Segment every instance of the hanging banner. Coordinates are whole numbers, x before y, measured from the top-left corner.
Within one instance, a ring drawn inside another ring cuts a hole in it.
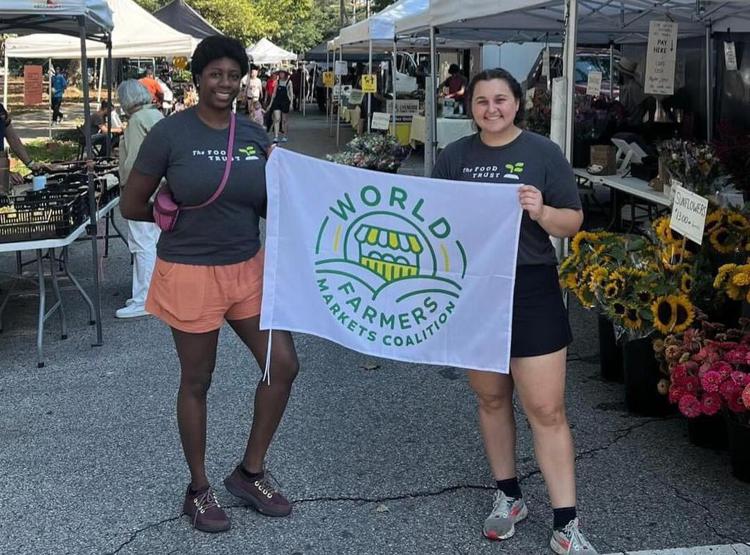
[[[42,104],[43,98],[44,79],[42,66],[38,65],[24,65],[24,106],[30,106]]]
[[[364,170],[328,162],[277,148],[267,163],[268,216],[260,328],[312,333],[360,352],[389,359],[508,373],[515,271],[521,215],[517,184],[459,182]]]
[[[724,42],[725,67],[727,71],[736,71],[738,68],[735,46],[734,42]]]
[[[341,60],[337,60],[334,65],[334,69],[335,75],[340,76],[344,76],[348,74],[348,66],[346,61]]]
[[[656,21],[650,21],[646,62],[646,69],[644,79],[644,90],[645,94],[674,95],[678,25],[674,22]]]
[[[602,75],[602,71],[592,71],[588,73],[588,79],[587,84],[586,95],[597,97],[601,94]]]
[[[366,74],[362,76],[362,91],[365,93],[377,93],[377,76],[374,74]]]

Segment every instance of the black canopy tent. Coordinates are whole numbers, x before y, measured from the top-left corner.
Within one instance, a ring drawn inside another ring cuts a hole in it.
[[[87,68],[86,39],[106,43],[108,50],[108,67],[111,75],[112,60],[111,55],[111,47],[112,13],[104,0],[81,0],[54,12],[55,6],[45,8],[37,7],[26,10],[16,7],[17,2],[12,1],[7,5],[0,7],[0,33],[7,34],[53,33],[80,37],[81,47],[81,68]],[[87,231],[91,240],[94,289],[93,301],[96,320],[96,347],[103,343],[99,273],[98,269],[97,216],[96,193],[91,173],[87,172],[88,195],[90,215],[89,225]],[[88,78],[81,80],[84,106],[84,129],[89,129],[91,116]],[[86,159],[92,159],[92,146],[90,134],[84,132]],[[108,98],[111,103],[111,79],[108,88]],[[7,81],[7,63],[5,67]]]
[[[183,0],[173,0],[171,3],[153,12],[153,15],[162,22],[179,31],[194,37],[198,39],[202,39],[208,36],[223,34],[205,20],[202,16]]]

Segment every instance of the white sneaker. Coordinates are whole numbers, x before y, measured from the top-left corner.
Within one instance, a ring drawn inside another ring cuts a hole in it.
[[[550,546],[553,551],[559,555],[567,555],[573,553],[584,555],[595,555],[599,554],[579,529],[579,523],[578,518],[574,518],[563,530],[554,530],[550,542]]]
[[[284,143],[288,142],[288,138],[286,136],[282,136],[280,139],[280,142],[283,143]]]
[[[130,298],[126,300],[125,305],[125,306],[129,306],[132,305],[135,301],[135,299],[131,298]]]
[[[150,313],[146,311],[143,305],[130,304],[122,308],[117,310],[115,314],[116,318],[124,319],[140,317],[150,315]]]
[[[508,497],[499,489],[495,494],[492,511],[486,519],[483,528],[483,535],[490,540],[502,540],[507,539],[513,536],[515,532],[515,524],[528,517],[528,510],[523,498],[517,499]]]

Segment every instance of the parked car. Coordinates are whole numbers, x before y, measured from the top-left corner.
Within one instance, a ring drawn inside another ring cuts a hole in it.
[[[598,71],[602,72],[601,90],[603,94],[609,94],[610,88],[610,57],[609,50],[593,49],[577,49],[574,73],[575,77],[575,92],[585,94],[587,89],[588,75],[591,71]],[[525,90],[536,87],[547,88],[547,78],[542,73],[544,54],[544,49],[539,54],[523,84]],[[550,79],[562,76],[563,68],[563,60],[561,48],[550,48]],[[614,71],[614,96],[619,98],[619,75],[616,65],[620,58],[619,53],[615,52],[614,57],[615,66]]]

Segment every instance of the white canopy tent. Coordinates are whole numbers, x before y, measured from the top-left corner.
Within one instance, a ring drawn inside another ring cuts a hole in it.
[[[85,68],[89,38],[111,45],[110,36],[114,23],[112,12],[104,0],[63,0],[43,5],[41,3],[33,4],[27,0],[5,0],[0,9],[0,32],[21,35],[39,31],[77,36],[78,49],[75,53],[75,57],[80,57]],[[97,219],[97,204],[93,182],[89,174],[88,179],[88,196],[90,216],[90,224],[88,228],[92,251],[93,304],[96,318],[96,346],[103,344],[99,267]],[[84,108],[84,124],[87,129],[90,121],[90,110],[88,81],[84,79],[82,85]],[[8,68],[7,43],[6,41],[4,100],[7,99]],[[85,149],[88,159],[92,156],[91,136],[85,133]],[[41,362],[41,334],[36,342],[39,356]]]
[[[276,45],[268,39],[263,38],[246,51],[249,58],[256,64],[278,64],[284,62],[297,60],[297,55],[282,48]]]
[[[116,58],[155,56],[190,56],[199,40],[177,31],[163,23],[131,0],[94,0],[95,5],[105,3],[112,11],[114,28],[111,35],[112,49],[112,56]],[[80,54],[80,44],[76,39],[60,34],[34,34],[26,36],[8,39],[6,43],[6,56],[14,58],[50,58],[57,59],[78,58]],[[105,58],[108,54],[106,45],[87,40],[87,53],[89,57]],[[73,0],[78,3],[83,0]]]

